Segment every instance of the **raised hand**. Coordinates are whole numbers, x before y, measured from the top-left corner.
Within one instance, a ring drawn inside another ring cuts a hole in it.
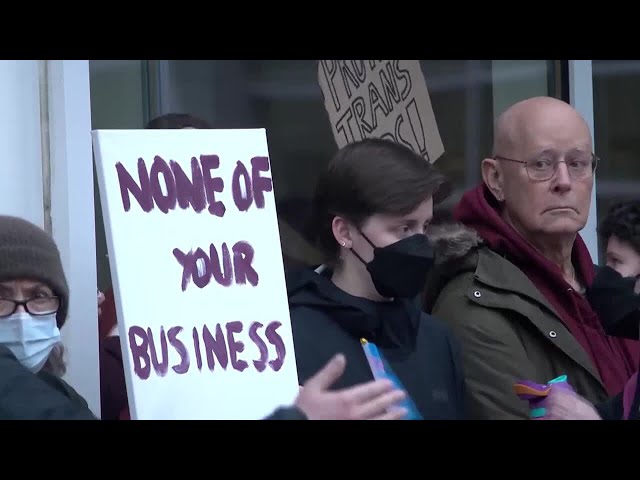
[[[304,384],[295,403],[298,408],[303,411],[309,420],[399,420],[407,414],[406,409],[394,406],[405,397],[405,392],[395,389],[392,383],[386,380],[373,381],[338,391],[329,391],[330,386],[343,374],[346,364],[345,357],[340,354],[333,357],[324,367]]]

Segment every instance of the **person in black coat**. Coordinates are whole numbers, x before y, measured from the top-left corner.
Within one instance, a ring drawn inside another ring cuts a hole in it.
[[[408,412],[402,419],[465,419],[463,376],[459,343],[445,324],[423,312],[417,300],[433,262],[432,248],[426,233],[433,214],[434,199],[442,199],[444,178],[434,170],[430,163],[407,147],[392,141],[371,138],[349,144],[338,152],[319,181],[314,195],[311,221],[319,246],[326,255],[326,263],[315,269],[307,269],[289,282],[288,291],[295,353],[299,379],[304,382],[336,353],[343,353],[347,360],[346,372],[335,384],[335,388],[345,388],[377,378],[388,378],[408,395],[402,405]]]
[[[55,376],[42,372],[34,374],[19,361],[9,348],[0,345],[0,399],[0,420],[95,420],[96,418],[82,398],[65,383]]]

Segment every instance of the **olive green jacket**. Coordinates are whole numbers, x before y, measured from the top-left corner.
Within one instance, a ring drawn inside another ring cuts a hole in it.
[[[582,347],[563,324],[558,314],[522,271],[509,261],[485,246],[475,232],[459,225],[450,225],[431,236],[436,248],[436,267],[428,279],[425,297],[425,309],[452,327],[462,343],[469,409],[473,419],[527,419],[529,410],[527,403],[519,399],[513,392],[513,384],[524,379],[544,384],[565,373],[576,392],[595,404],[607,400],[607,394],[596,370]]]

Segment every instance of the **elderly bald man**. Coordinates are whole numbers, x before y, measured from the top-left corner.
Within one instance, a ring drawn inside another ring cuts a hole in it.
[[[514,104],[496,120],[493,156],[482,161],[482,184],[464,195],[453,214],[459,224],[431,232],[431,237],[436,246],[437,267],[427,283],[425,308],[439,318],[449,323],[463,342],[465,371],[471,410],[476,419],[529,419],[529,406],[513,394],[513,384],[521,379],[544,383],[564,373],[579,394],[595,404],[619,393],[638,365],[638,342],[608,337],[583,294],[595,276],[595,267],[579,232],[587,222],[597,160],[593,152],[590,130],[584,119],[567,103],[549,97],[536,97]]]

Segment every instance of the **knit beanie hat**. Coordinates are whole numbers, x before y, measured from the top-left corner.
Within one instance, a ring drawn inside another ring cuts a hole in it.
[[[68,285],[63,269],[59,251],[51,235],[39,227],[23,219],[11,216],[0,215],[0,282],[21,279],[25,279],[42,282],[51,288],[54,294],[60,298],[60,305],[57,315],[57,322],[59,329],[65,323],[68,311],[69,297]]]

